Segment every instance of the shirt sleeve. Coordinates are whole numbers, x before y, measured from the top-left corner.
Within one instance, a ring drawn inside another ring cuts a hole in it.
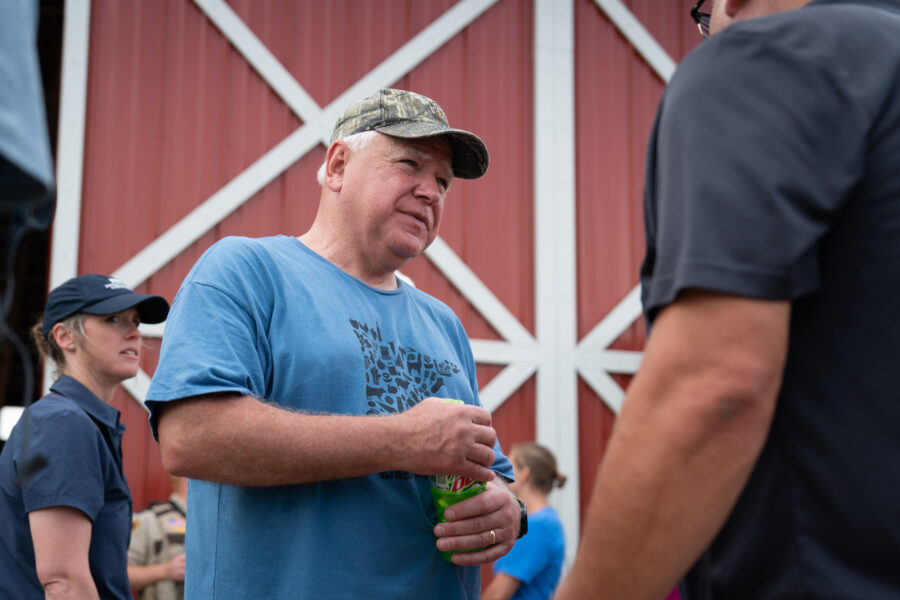
[[[198,262],[180,289],[168,317],[159,360],[147,397],[151,425],[155,437],[160,403],[187,397],[224,392],[267,398],[271,390],[271,353],[265,333],[270,324],[271,307],[266,305],[264,270],[254,259],[252,252],[234,238],[226,238],[210,249]]]
[[[105,480],[102,453],[105,443],[95,423],[85,413],[74,410],[57,410],[48,412],[38,410],[28,415],[29,436],[23,438],[16,457],[17,475],[26,512],[57,506],[70,506],[82,511],[93,521],[104,505]]]
[[[791,39],[789,30],[766,36],[736,24],[704,44],[685,59],[666,91],[648,153],[647,211],[655,221],[646,229],[654,263],[645,296],[645,308],[650,312],[672,301],[683,289],[696,288],[767,299],[794,299],[819,288],[818,245],[850,191],[863,175],[867,117],[843,79],[801,40]]]
[[[451,311],[455,332],[456,344],[460,345],[463,349],[461,356],[477,405],[483,407],[480,397],[477,379],[477,369],[468,336],[463,326],[456,316]],[[514,481],[514,474],[511,462],[503,452],[498,438],[495,442],[494,448],[495,460],[491,469],[508,481]]]

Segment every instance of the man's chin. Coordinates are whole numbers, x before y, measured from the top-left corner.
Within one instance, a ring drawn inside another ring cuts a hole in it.
[[[418,239],[413,240],[403,240],[391,245],[391,249],[394,255],[405,262],[407,262],[417,257],[423,253],[433,240],[425,241]]]

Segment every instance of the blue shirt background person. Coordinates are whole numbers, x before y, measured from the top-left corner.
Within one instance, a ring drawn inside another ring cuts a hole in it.
[[[495,576],[482,596],[482,600],[545,600],[550,599],[560,579],[565,551],[565,541],[563,528],[557,512],[549,503],[548,496],[554,487],[562,487],[567,479],[565,475],[558,473],[555,456],[547,447],[532,442],[513,446],[510,455],[516,481],[509,487],[528,507],[528,534],[516,542],[510,553],[496,561],[494,568]]]
[[[545,600],[550,598],[560,578],[565,548],[565,540],[562,525],[557,512],[552,506],[547,506],[535,512],[529,512],[529,527],[528,534],[518,541],[510,552],[495,563],[495,573],[504,573],[518,580],[522,583],[511,598],[517,600]]]

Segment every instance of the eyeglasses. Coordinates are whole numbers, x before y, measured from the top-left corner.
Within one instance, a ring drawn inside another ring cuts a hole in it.
[[[690,17],[695,23],[702,37],[706,38],[710,38],[710,13],[704,12],[700,12],[700,7],[704,4],[705,0],[699,0],[693,7],[690,12]]]

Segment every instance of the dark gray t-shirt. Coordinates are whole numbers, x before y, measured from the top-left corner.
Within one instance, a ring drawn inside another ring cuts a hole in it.
[[[900,341],[900,0],[816,0],[802,9],[736,23],[692,52],[675,73],[661,104],[649,145],[645,204],[647,252],[641,275],[644,306],[649,322],[684,289],[699,289],[792,302],[789,354],[774,421],[760,460],[727,523],[688,578],[690,598],[900,598],[900,395],[896,390],[897,346]]]

